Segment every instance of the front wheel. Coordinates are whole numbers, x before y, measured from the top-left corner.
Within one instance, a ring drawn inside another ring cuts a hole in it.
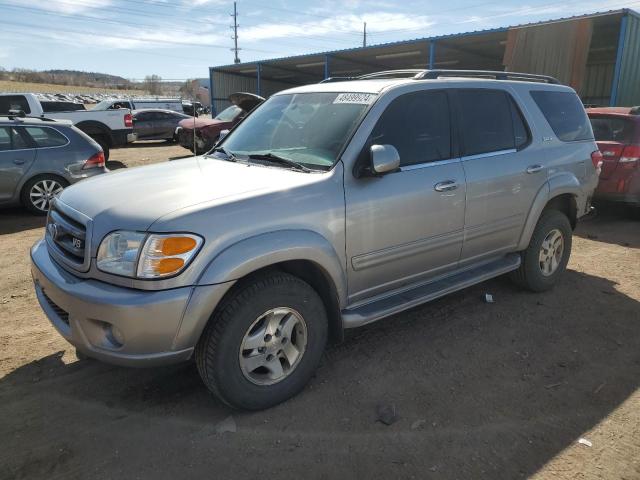
[[[221,400],[228,405],[239,409],[256,410],[268,408],[284,401],[295,395],[305,386],[318,366],[326,344],[328,327],[327,316],[323,302],[313,288],[297,277],[284,273],[275,272],[264,276],[257,277],[241,286],[226,300],[210,321],[197,346],[195,356],[199,372],[206,386]]]
[[[37,215],[46,215],[49,209],[50,204],[54,197],[61,193],[68,184],[65,180],[59,177],[51,175],[41,175],[29,180],[22,189],[21,199],[22,203],[28,210]]]
[[[556,210],[549,210],[543,213],[536,226],[527,249],[522,254],[522,262],[519,268],[511,274],[511,278],[520,286],[532,291],[539,292],[547,290],[553,287],[564,270],[569,260],[572,244],[572,229],[568,217],[561,212]]]

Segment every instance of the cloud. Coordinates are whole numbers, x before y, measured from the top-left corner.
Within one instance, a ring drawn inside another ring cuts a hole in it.
[[[363,22],[367,22],[368,28],[377,32],[383,32],[388,30],[407,29],[422,29],[430,26],[434,23],[429,17],[417,15],[412,16],[400,13],[377,12],[361,15],[342,15],[317,21],[289,23],[280,23],[268,22],[243,28],[241,32],[241,38],[246,41],[259,41],[280,38],[331,35],[343,33],[359,34],[362,29]]]
[[[113,4],[113,0],[31,0],[28,6],[46,10],[68,14],[73,14],[103,8]],[[10,0],[9,3],[21,6],[25,6],[25,2],[18,0]]]

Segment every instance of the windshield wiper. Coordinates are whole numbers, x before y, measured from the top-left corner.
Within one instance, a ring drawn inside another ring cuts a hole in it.
[[[225,159],[228,161],[236,162],[237,158],[232,152],[228,151],[225,147],[221,146],[220,146],[213,149],[213,152],[220,152],[224,154],[227,158]]]
[[[308,173],[314,171],[307,167],[302,164],[279,156],[270,152],[263,154],[254,154],[248,155],[249,159],[261,160],[265,160],[274,163],[276,163],[287,166],[294,169]]]

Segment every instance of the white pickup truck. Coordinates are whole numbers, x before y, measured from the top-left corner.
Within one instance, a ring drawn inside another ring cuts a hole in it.
[[[133,131],[133,122],[131,112],[127,109],[99,111],[91,110],[83,110],[56,112],[45,112],[36,95],[29,93],[1,93],[0,98],[0,115],[7,115],[11,110],[23,111],[27,116],[69,120],[78,128],[94,139],[102,148],[108,160],[110,149],[124,146],[136,140],[137,136]]]

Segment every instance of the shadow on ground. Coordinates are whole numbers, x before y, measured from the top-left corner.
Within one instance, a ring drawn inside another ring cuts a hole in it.
[[[212,398],[201,384],[193,364],[147,370],[117,368],[89,360],[65,364],[59,352],[21,367],[0,380],[0,433],[11,440],[0,452],[0,478],[114,478],[118,477],[163,478],[252,478],[266,474],[295,478],[524,478],[530,476],[582,434],[603,420],[638,388],[640,381],[640,306],[637,301],[617,292],[612,281],[569,270],[554,291],[534,295],[516,290],[504,279],[493,280],[351,333],[343,344],[330,347],[314,380],[298,397],[265,412],[235,413]],[[377,405],[395,405],[399,420],[388,427],[376,421]],[[219,423],[231,415],[237,432],[220,433]],[[495,304],[483,303],[484,292],[493,293]]]
[[[582,219],[578,224],[575,234],[580,237],[600,242],[616,244],[626,247],[636,248],[640,248],[640,215],[636,218],[637,212],[622,205],[605,204],[597,207],[594,213]]]
[[[21,207],[16,207],[14,208],[0,209],[0,235],[10,234],[20,232],[37,228],[44,227],[46,220],[46,216],[39,216],[30,214],[29,211]]]

